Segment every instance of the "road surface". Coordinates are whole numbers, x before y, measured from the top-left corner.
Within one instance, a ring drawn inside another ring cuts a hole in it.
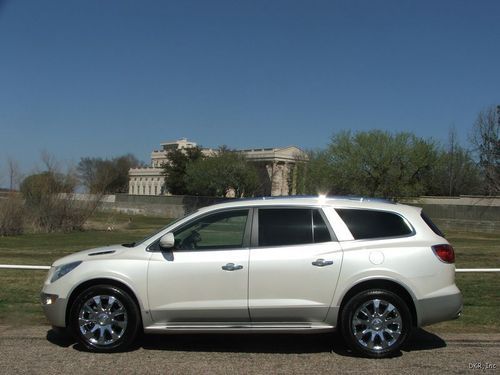
[[[46,326],[34,326],[22,327],[0,326],[0,374],[146,374],[317,374],[360,373],[397,374],[456,373],[500,374],[500,334],[434,334],[424,330],[419,330],[404,350],[395,358],[379,360],[358,358],[348,351],[337,334],[291,335],[212,335],[147,335],[140,339],[136,347],[126,353],[106,354],[94,354],[85,352],[69,338],[59,335]]]

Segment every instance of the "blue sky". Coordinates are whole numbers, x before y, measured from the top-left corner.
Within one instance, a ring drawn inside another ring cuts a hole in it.
[[[464,144],[478,110],[500,102],[500,1],[438,1],[390,1],[252,0],[244,1],[174,0],[170,1],[82,0],[32,0],[0,1],[0,174],[5,175],[4,161],[8,156],[17,159],[26,173],[39,161],[40,150],[47,150],[66,163],[77,162],[83,156],[109,157],[129,152],[148,162],[150,152],[162,141],[186,137],[210,148],[223,144],[238,148],[296,145],[307,149],[325,146],[334,132],[345,129],[364,130],[377,128],[392,131],[412,131],[420,136],[445,142],[452,124]]]

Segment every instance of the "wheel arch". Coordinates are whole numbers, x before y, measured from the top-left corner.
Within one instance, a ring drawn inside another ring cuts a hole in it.
[[[378,279],[374,279],[364,280],[353,286],[346,292],[342,298],[338,315],[337,316],[337,326],[340,326],[340,322],[343,309],[349,300],[357,294],[370,289],[382,289],[390,291],[396,294],[405,301],[411,314],[412,324],[415,328],[418,324],[418,317],[415,302],[413,297],[406,287],[393,280],[376,278]]]
[[[141,327],[143,327],[143,319],[142,315],[143,311],[142,306],[134,291],[127,285],[121,281],[109,278],[98,278],[94,279],[86,280],[74,288],[70,295],[66,306],[65,317],[65,323],[66,327],[68,327],[71,308],[74,302],[78,295],[86,289],[93,286],[98,285],[108,285],[117,287],[125,291],[133,300],[138,308],[140,313],[139,315],[140,323]]]

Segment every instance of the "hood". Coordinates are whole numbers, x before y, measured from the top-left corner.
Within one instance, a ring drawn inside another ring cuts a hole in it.
[[[83,261],[95,259],[111,258],[127,250],[128,249],[120,245],[111,245],[109,246],[99,247],[74,253],[66,256],[55,261],[51,266],[57,266],[68,263],[76,261]]]

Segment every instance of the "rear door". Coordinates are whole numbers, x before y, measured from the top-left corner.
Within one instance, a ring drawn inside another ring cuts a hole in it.
[[[250,251],[249,280],[249,306],[250,316],[253,322],[321,322],[325,320],[336,286],[340,271],[342,256],[341,248],[321,209],[317,207],[283,207],[269,208],[257,208],[254,218],[252,233],[252,245]]]

